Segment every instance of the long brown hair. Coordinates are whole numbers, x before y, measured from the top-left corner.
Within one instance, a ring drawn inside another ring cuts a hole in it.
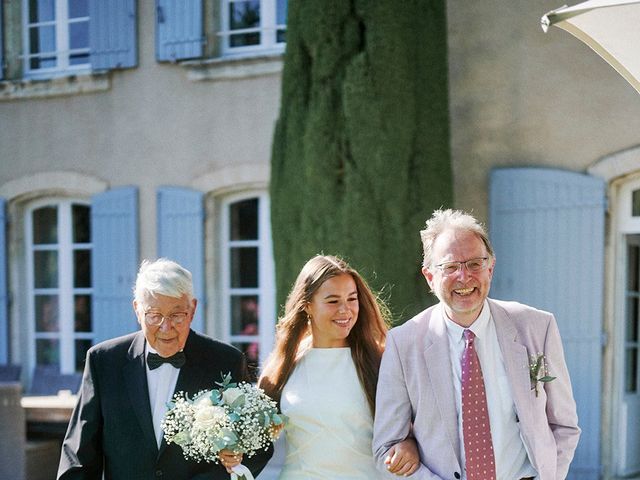
[[[374,412],[376,391],[380,362],[386,339],[388,311],[385,305],[371,290],[364,279],[343,260],[334,256],[317,255],[309,260],[301,270],[287,299],[284,316],[279,320],[276,331],[276,345],[265,365],[259,384],[267,394],[279,402],[283,389],[301,356],[310,348],[312,338],[305,309],[318,289],[328,279],[345,274],[351,275],[356,285],[359,305],[358,318],[347,339],[358,376],[372,413]]]

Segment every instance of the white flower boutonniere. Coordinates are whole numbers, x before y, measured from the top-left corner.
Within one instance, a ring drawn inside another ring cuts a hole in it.
[[[550,376],[547,368],[547,364],[545,356],[542,352],[537,354],[533,354],[529,356],[529,369],[531,385],[531,389],[534,390],[537,398],[538,394],[538,386],[540,382],[547,383],[555,379],[557,377]]]

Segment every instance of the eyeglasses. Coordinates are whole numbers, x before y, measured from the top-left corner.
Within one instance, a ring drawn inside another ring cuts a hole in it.
[[[437,268],[446,276],[452,275],[457,272],[461,269],[464,264],[468,272],[473,273],[477,273],[486,269],[488,265],[488,257],[478,257],[480,258],[475,258],[465,261],[461,261],[447,262],[434,266]]]
[[[147,325],[154,326],[160,326],[164,320],[170,321],[174,325],[179,325],[183,323],[188,317],[188,313],[184,312],[178,313],[174,313],[170,315],[165,316],[159,313],[153,312],[146,312],[144,316],[145,322]]]

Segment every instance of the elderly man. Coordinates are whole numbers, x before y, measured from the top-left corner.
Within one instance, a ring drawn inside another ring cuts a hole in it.
[[[232,452],[223,452],[222,465],[186,460],[179,446],[165,443],[161,426],[168,402],[176,391],[185,391],[192,395],[202,390],[215,388],[222,375],[230,372],[235,381],[245,380],[247,376],[245,358],[235,348],[197,333],[190,328],[197,304],[193,291],[191,273],[176,263],[163,258],[154,262],[143,262],[137,275],[133,307],[142,331],[99,343],[88,351],[80,394],[63,444],[58,476],[58,480],[87,479],[126,480],[160,478],[171,480],[204,479],[229,479],[227,467],[238,463]],[[243,462],[256,475],[266,464],[271,452],[262,452]]]
[[[373,447],[379,468],[384,469],[389,447],[411,435],[415,437],[420,453],[421,465],[413,476],[419,479],[514,480],[524,479],[557,480],[565,479],[580,435],[570,381],[564,358],[560,335],[553,315],[518,303],[493,300],[488,297],[495,261],[494,253],[483,227],[471,216],[459,211],[435,211],[421,234],[424,251],[423,275],[440,302],[390,331],[382,361],[377,392]]]

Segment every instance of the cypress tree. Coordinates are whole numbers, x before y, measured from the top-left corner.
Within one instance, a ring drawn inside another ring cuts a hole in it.
[[[421,246],[418,232],[433,210],[452,203],[452,177],[450,164],[447,83],[446,17],[444,0],[290,0],[288,7],[287,40],[282,85],[281,107],[273,141],[271,184],[271,213],[276,269],[278,305],[282,305],[297,274],[306,260],[317,253],[334,254],[344,257],[385,297],[394,315],[394,321],[402,321],[434,301],[420,272]]]

